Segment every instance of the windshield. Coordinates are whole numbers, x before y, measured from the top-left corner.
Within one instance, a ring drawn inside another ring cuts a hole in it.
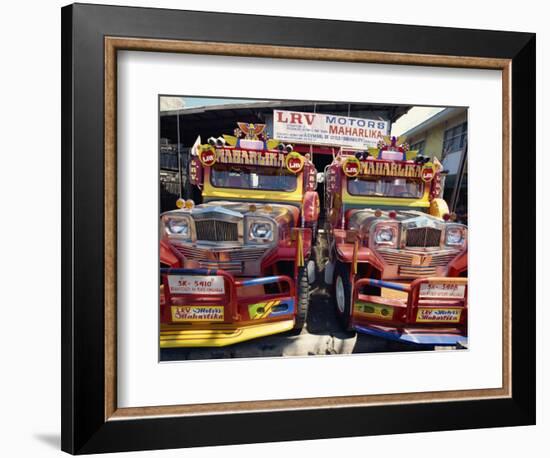
[[[285,169],[279,168],[270,168],[266,167],[260,168],[251,168],[243,166],[216,164],[211,170],[211,184],[215,187],[228,188],[251,189],[279,191],[294,191],[297,186],[297,176]]]
[[[369,177],[367,178],[360,178],[348,179],[348,192],[353,195],[387,197],[416,198],[421,198],[424,192],[424,183],[420,180],[408,178],[380,177]]]

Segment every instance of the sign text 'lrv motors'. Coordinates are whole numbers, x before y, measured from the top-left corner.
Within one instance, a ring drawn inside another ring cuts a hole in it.
[[[360,149],[374,146],[388,133],[389,123],[385,121],[318,113],[309,113],[281,110],[274,110],[273,134],[275,138],[285,141],[333,146],[340,146]]]

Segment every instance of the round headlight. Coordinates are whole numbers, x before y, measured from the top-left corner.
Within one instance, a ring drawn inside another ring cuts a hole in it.
[[[272,227],[270,223],[264,222],[260,222],[251,224],[250,234],[252,239],[271,240],[272,238]]]
[[[446,244],[451,245],[460,245],[463,243],[464,239],[464,235],[462,229],[458,227],[451,227],[447,229],[446,236]]]
[[[167,227],[170,233],[180,235],[187,237],[189,236],[189,225],[187,220],[176,218],[178,219],[174,218],[167,221]]]
[[[382,228],[377,231],[375,235],[375,239],[376,243],[389,243],[393,241],[394,233],[394,231],[390,228]]]

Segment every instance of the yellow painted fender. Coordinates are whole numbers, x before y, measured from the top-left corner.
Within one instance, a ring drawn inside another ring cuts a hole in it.
[[[443,218],[443,214],[444,215],[449,213],[449,209],[447,204],[445,200],[440,198],[436,198],[431,201],[430,205],[429,214],[431,215],[439,218]]]
[[[223,137],[225,141],[228,146],[236,146],[237,142],[237,137],[223,134]]]

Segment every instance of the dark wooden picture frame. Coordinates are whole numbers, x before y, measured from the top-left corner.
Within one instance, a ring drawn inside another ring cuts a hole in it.
[[[75,454],[368,435],[535,424],[535,163],[530,157],[535,149],[535,34],[336,21],[77,4],[62,8],[62,450]],[[268,401],[123,409],[116,408],[116,60],[118,50],[128,50],[393,64],[496,69],[502,71],[503,91],[503,179],[503,385],[500,389]]]

